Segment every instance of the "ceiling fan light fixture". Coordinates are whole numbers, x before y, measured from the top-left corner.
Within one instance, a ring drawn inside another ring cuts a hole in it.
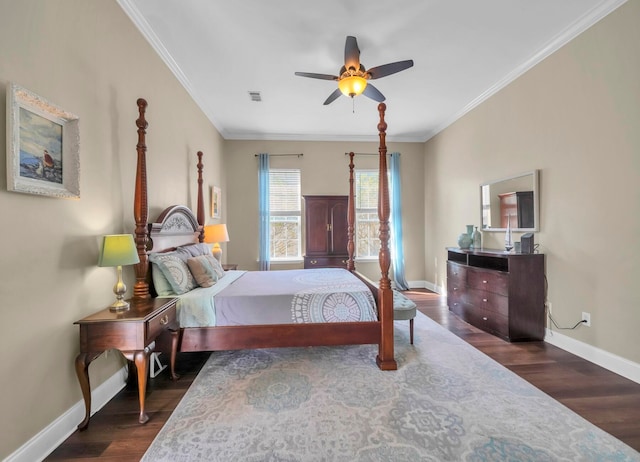
[[[346,96],[353,97],[361,94],[365,89],[367,85],[367,81],[364,77],[358,76],[350,76],[342,78],[338,82],[338,86],[341,92]]]

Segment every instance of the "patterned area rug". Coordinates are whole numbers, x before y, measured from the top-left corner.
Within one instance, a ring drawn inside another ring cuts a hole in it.
[[[409,345],[407,321],[395,324],[397,371],[381,372],[375,365],[376,346],[321,347],[222,352],[213,353],[185,396],[144,456],[143,461],[241,461],[245,462],[344,461],[379,462],[426,461],[640,461],[639,453],[585,420],[420,313],[415,320],[415,345]]]

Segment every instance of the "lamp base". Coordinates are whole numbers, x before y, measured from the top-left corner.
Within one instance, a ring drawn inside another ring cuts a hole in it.
[[[125,311],[130,309],[130,303],[126,301],[122,300],[117,300],[108,308],[113,312],[118,312]]]
[[[122,279],[122,268],[119,264],[117,267],[117,281],[113,289],[114,293],[116,296],[116,301],[109,307],[111,312],[119,312],[128,310],[130,307],[130,303],[124,300],[124,295],[126,292],[126,286]]]
[[[222,250],[218,243],[215,243],[212,249],[212,253],[215,258],[219,261],[221,261]]]

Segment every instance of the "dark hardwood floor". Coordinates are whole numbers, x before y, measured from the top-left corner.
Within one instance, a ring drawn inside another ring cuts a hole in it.
[[[634,382],[545,342],[531,342],[509,343],[472,326],[450,313],[441,296],[430,292],[413,290],[404,293],[418,304],[420,311],[499,363],[512,371],[584,418],[640,452],[640,384]]]
[[[599,427],[640,451],[640,385],[544,342],[508,343],[471,326],[450,313],[439,295],[423,290],[412,290],[404,294],[416,302],[420,311],[509,369]],[[45,460],[52,461],[92,461],[98,459],[105,461],[136,461],[140,459],[185,393],[208,357],[208,353],[179,354],[176,371],[182,376],[177,382],[170,381],[166,370],[154,379],[149,379],[146,406],[150,419],[144,426],[137,423],[138,407],[137,388],[129,385],[91,418],[89,427],[86,431],[74,433]]]

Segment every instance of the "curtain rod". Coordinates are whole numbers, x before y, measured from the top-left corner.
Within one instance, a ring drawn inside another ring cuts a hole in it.
[[[380,154],[378,153],[362,153],[354,152],[354,155],[374,156],[376,156]],[[349,155],[351,153],[349,152],[345,152],[345,155]]]
[[[267,154],[271,157],[280,156],[292,156],[301,157],[305,154],[301,153],[289,153],[285,154]],[[253,156],[258,157],[259,154],[256,154]]]

